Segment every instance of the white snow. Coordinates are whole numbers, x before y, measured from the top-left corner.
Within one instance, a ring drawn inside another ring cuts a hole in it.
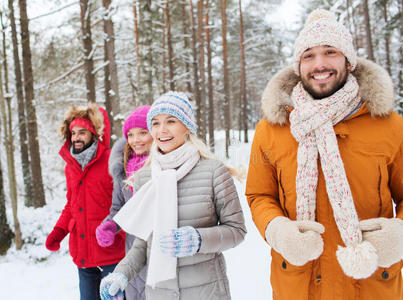
[[[79,299],[78,279],[77,268],[72,261],[68,252],[68,237],[64,239],[58,252],[50,253],[44,246],[47,234],[52,230],[65,204],[65,197],[64,184],[59,184],[52,192],[47,194],[47,206],[38,209],[28,208],[20,203],[18,209],[18,215],[24,240],[30,243],[25,243],[21,251],[16,251],[14,243],[6,256],[0,257],[0,275],[1,299],[32,300],[66,300]],[[263,300],[272,299],[269,277],[270,267],[270,249],[259,234],[252,221],[250,211],[244,194],[246,180],[239,182],[235,180],[243,209],[248,232],[244,242],[235,248],[224,252],[227,263],[227,271],[233,300],[242,300],[246,299]],[[242,143],[233,138],[230,150],[230,159],[225,162],[232,167],[243,166],[247,169],[251,144]],[[45,164],[43,172],[52,172],[43,177],[50,178],[55,182],[64,182],[64,175],[62,171],[65,163],[60,159],[57,164],[60,168],[60,172],[51,171],[55,167]],[[216,132],[216,152],[221,159],[223,156],[224,132]],[[12,223],[11,208],[7,202],[7,216],[10,223]],[[249,140],[253,139],[253,132],[250,132]]]

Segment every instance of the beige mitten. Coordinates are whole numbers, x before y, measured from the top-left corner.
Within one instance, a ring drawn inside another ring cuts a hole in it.
[[[360,226],[363,236],[363,240],[371,243],[376,250],[378,257],[378,265],[381,267],[389,267],[402,259],[403,255],[403,220],[396,218],[374,218],[360,221]]]
[[[323,253],[323,240],[320,234],[324,232],[324,227],[322,224],[312,221],[293,221],[288,218],[281,216],[277,216],[267,226],[265,234],[267,242],[274,250],[278,252],[288,261],[292,264],[297,266],[301,266],[305,264],[309,261],[317,258]]]

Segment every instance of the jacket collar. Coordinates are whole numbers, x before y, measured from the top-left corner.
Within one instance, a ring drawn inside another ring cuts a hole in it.
[[[59,155],[65,160],[67,164],[70,164],[75,166],[82,170],[81,166],[79,164],[75,158],[71,155],[70,150],[71,142],[67,139],[59,151]],[[84,169],[84,171],[91,165],[100,158],[103,153],[107,148],[101,143],[98,143],[98,145],[96,153],[94,158],[88,163]]]
[[[392,81],[386,70],[373,62],[362,58],[358,58],[357,66],[352,74],[356,77],[360,88],[360,92],[363,99],[366,103],[366,107],[371,115],[381,117],[386,116],[392,111],[394,102],[394,94]],[[265,119],[271,123],[275,124],[284,125],[288,119],[288,115],[287,111],[291,104],[290,96],[292,91],[296,84],[300,81],[300,77],[295,74],[292,65],[281,70],[276,74],[272,78],[267,85],[263,93],[262,100],[262,110]]]

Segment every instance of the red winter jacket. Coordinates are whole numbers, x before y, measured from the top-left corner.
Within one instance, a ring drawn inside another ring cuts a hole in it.
[[[67,187],[67,202],[55,227],[60,227],[70,233],[69,244],[69,250],[75,264],[79,267],[91,267],[107,265],[117,263],[125,256],[125,239],[124,232],[120,231],[115,237],[115,241],[111,246],[103,248],[98,245],[95,235],[95,229],[105,218],[109,213],[109,209],[111,205],[113,186],[113,181],[108,171],[108,163],[110,152],[109,146],[110,138],[110,124],[105,110],[100,109],[104,115],[104,121],[103,140],[98,140],[98,146],[96,155],[92,161],[83,170],[79,164],[72,156],[70,152],[71,140],[66,140],[59,153],[66,162],[65,172]]]

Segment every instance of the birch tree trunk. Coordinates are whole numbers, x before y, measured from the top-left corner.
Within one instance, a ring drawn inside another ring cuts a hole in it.
[[[8,0],[9,16],[11,28],[11,32],[13,51],[14,70],[15,78],[15,84],[17,100],[18,114],[19,143],[21,159],[21,164],[24,183],[24,202],[26,206],[33,206],[34,204],[32,184],[32,176],[30,167],[28,143],[27,131],[26,114],[23,91],[22,73],[19,55],[19,50],[17,32],[14,11],[14,0]]]
[[[230,88],[229,83],[228,64],[228,60],[227,37],[227,25],[226,4],[226,0],[221,0],[221,6],[222,28],[222,34],[223,56],[223,71],[224,79],[223,77],[224,83],[224,105],[225,127],[225,145],[226,157],[229,157],[230,133],[231,126],[230,109]]]
[[[214,134],[214,107],[213,86],[212,67],[211,38],[209,24],[209,4],[208,0],[206,0],[205,4],[205,8],[206,12],[205,15],[205,29],[206,39],[207,59],[207,63],[208,85],[208,124],[209,138],[208,143],[210,147],[210,150],[214,152],[215,141]]]
[[[25,93],[25,102],[27,113],[28,136],[30,159],[31,159],[30,164],[31,168],[34,205],[35,208],[44,206],[46,203],[42,178],[41,159],[38,138],[38,134],[36,110],[34,103],[34,94],[33,77],[30,43],[29,22],[26,7],[26,0],[19,0],[20,16],[21,38],[23,61],[24,87]]]
[[[112,134],[114,134],[116,138],[120,137],[122,133],[122,127],[120,115],[120,104],[119,89],[117,69],[116,61],[115,56],[115,40],[113,24],[111,17],[111,12],[110,8],[111,0],[103,0],[103,6],[105,10],[104,21],[104,43],[105,55],[108,62],[109,75],[110,87],[107,91],[109,95],[109,99],[111,103],[111,110],[107,112],[111,121],[111,130]]]
[[[93,72],[94,68],[93,53],[92,43],[91,22],[91,6],[88,0],[80,0],[80,16],[82,36],[84,53],[85,70],[86,86],[86,94],[88,102],[96,102],[95,85],[95,75]]]
[[[241,0],[239,0],[240,25],[240,52],[241,74],[241,95],[242,125],[244,133],[244,142],[248,144],[248,124],[247,119],[248,121],[247,107],[246,84],[246,75],[245,58],[244,41],[244,37],[243,20],[242,11]]]

